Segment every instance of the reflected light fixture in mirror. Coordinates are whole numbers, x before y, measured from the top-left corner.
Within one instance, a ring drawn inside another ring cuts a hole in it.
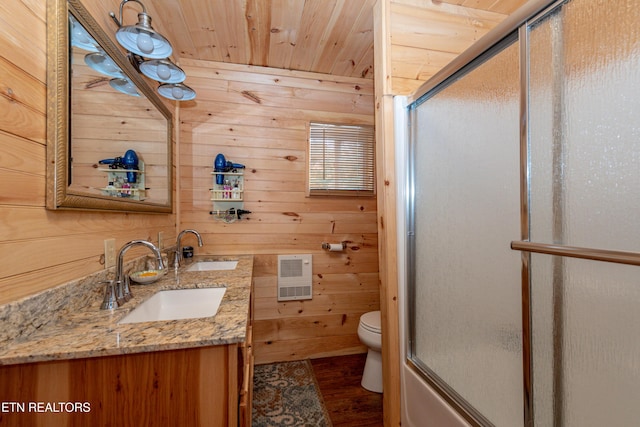
[[[100,73],[111,77],[118,78],[123,78],[126,76],[122,71],[117,65],[106,53],[100,51],[98,52],[93,52],[85,55],[84,60],[87,65],[96,71]]]
[[[195,91],[183,83],[186,78],[186,73],[169,59],[173,50],[169,41],[163,36],[154,30],[151,25],[151,18],[146,12],[145,6],[138,0],[122,0],[119,9],[119,19],[113,12],[109,12],[111,17],[119,27],[116,33],[116,40],[127,50],[129,59],[137,71],[152,79],[161,83],[157,90],[160,95],[173,100],[182,101],[193,100],[196,95]],[[130,2],[138,3],[143,9],[138,15],[138,21],[135,25],[123,26],[123,8],[125,4]]]
[[[89,34],[83,26],[70,13],[69,15],[71,38],[71,44],[75,47],[90,52],[84,56],[84,63],[101,74],[108,76],[113,78],[109,82],[110,86],[121,92],[131,96],[140,96],[135,86],[129,79],[122,70]]]

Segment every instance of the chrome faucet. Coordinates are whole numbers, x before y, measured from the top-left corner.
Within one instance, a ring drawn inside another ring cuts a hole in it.
[[[115,276],[114,280],[108,282],[104,298],[101,309],[112,309],[120,306],[131,299],[132,296],[129,285],[129,278],[124,273],[124,255],[132,246],[141,245],[147,247],[153,252],[157,260],[158,270],[164,269],[161,252],[157,247],[150,242],[143,240],[134,240],[125,244],[119,251],[117,260]]]
[[[200,234],[196,230],[192,229],[185,229],[178,234],[176,244],[175,256],[174,261],[174,265],[176,269],[180,266],[180,262],[183,258],[182,253],[181,239],[185,233],[190,233],[194,234],[197,238],[199,247],[203,247],[203,242]]]

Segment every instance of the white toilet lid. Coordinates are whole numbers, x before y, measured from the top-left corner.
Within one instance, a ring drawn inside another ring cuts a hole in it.
[[[363,314],[360,319],[360,323],[362,327],[372,332],[379,333],[381,332],[381,318],[380,311],[374,311]]]

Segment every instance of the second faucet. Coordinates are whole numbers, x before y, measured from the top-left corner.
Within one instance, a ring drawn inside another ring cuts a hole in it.
[[[203,242],[200,234],[196,230],[192,229],[185,229],[178,234],[176,242],[175,256],[174,261],[174,265],[176,269],[180,266],[180,263],[183,258],[182,251],[181,240],[184,234],[189,233],[194,234],[197,238],[199,247],[203,247]]]

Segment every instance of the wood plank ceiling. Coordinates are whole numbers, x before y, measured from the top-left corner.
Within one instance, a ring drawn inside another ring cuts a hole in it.
[[[170,40],[174,48],[173,58],[178,61],[183,58],[271,67],[353,77],[373,78],[373,7],[377,0],[142,0],[153,21],[153,26]],[[515,4],[520,4],[523,0],[398,0],[405,3],[437,5],[443,3],[507,14],[512,12]],[[131,24],[137,21],[136,15],[141,8],[133,4],[124,8],[125,24]]]
[[[375,0],[155,0],[147,0],[145,4],[156,29],[163,28],[174,47],[174,57],[253,65],[338,75],[373,78],[373,6]],[[137,13],[138,7],[126,7]],[[126,18],[130,22],[136,18],[131,16]],[[155,22],[162,22],[156,28]]]

